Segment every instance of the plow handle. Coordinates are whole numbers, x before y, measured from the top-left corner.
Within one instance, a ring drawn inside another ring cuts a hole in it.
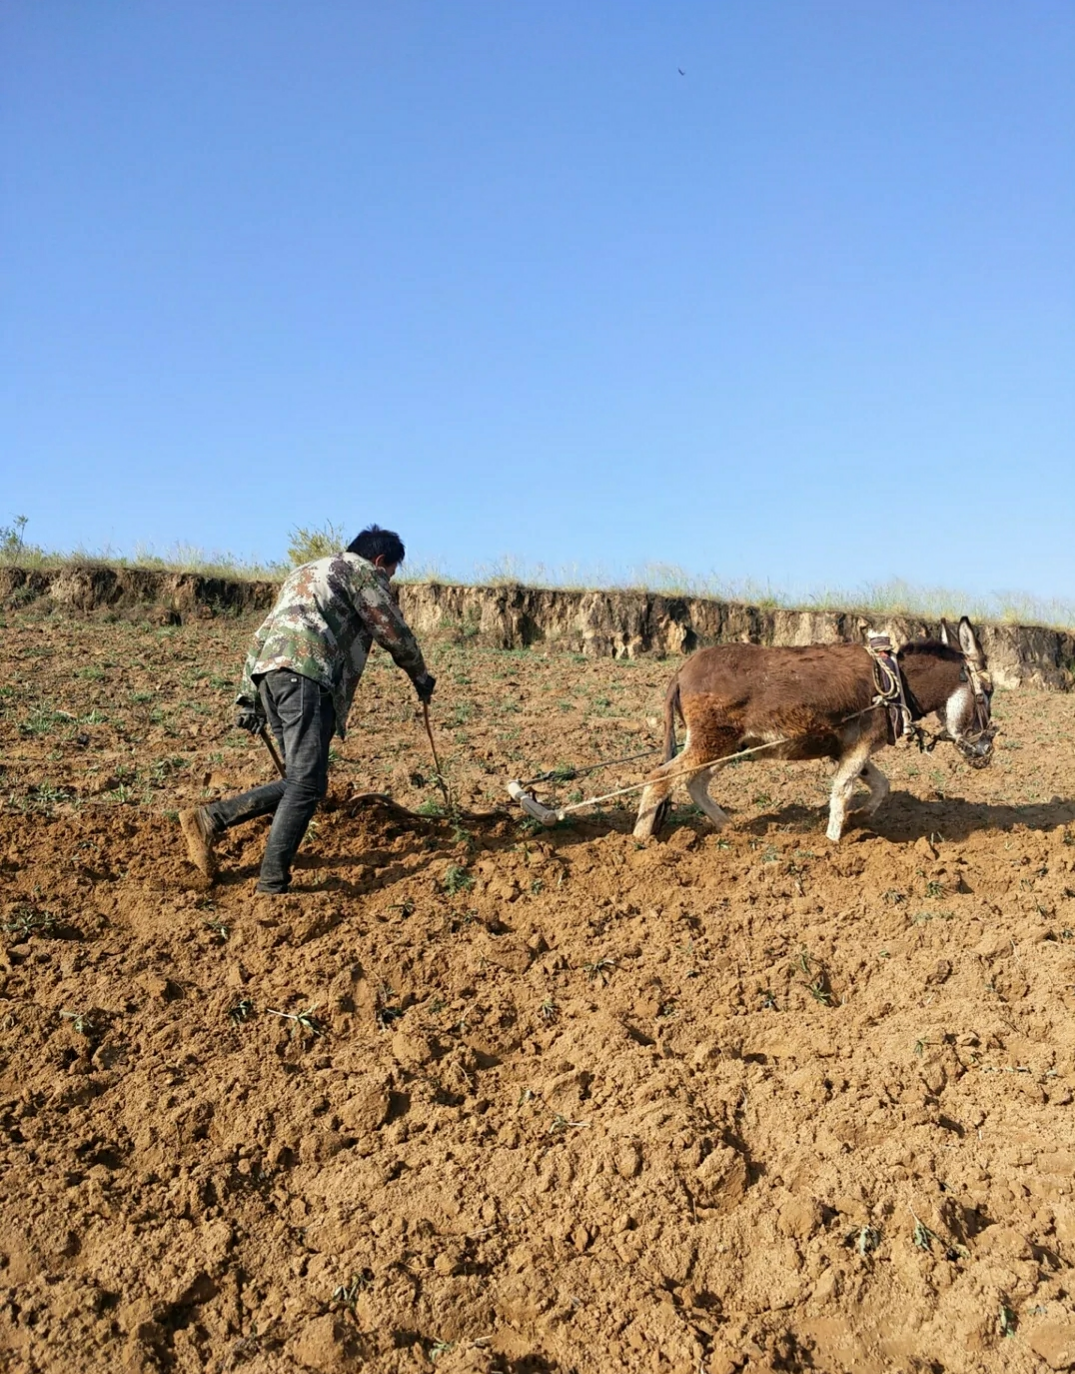
[[[285,767],[267,725],[263,722],[257,732],[264,742],[271,756],[277,772],[281,779],[286,779]]]

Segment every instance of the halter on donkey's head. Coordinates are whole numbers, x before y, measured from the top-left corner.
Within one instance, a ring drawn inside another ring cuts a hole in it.
[[[990,707],[993,686],[969,621],[964,616],[959,624],[958,649],[964,659],[959,680],[969,683],[973,698],[974,728],[952,733],[945,718],[944,728],[927,742],[924,731],[918,723],[922,712],[915,713],[913,699],[909,701],[907,687],[889,636],[868,634],[866,647],[873,661],[875,694],[872,705],[886,708],[892,743],[914,739],[921,750],[930,751],[941,739],[953,742],[970,765],[979,768],[987,766],[990,760],[996,728],[991,722]],[[941,622],[941,641],[946,647],[957,648],[946,621]]]
[[[944,618],[941,623],[941,642],[950,647],[958,647],[963,656],[963,667],[959,679],[968,683],[973,697],[973,728],[963,730],[957,735],[949,735],[967,762],[975,768],[984,768],[990,761],[997,728],[991,721],[992,678],[988,672],[969,620],[964,615],[959,622],[957,646],[952,644],[952,633]]]

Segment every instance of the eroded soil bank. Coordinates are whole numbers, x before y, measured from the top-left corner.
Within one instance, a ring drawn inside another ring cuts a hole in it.
[[[681,801],[663,841],[638,846],[625,808],[536,834],[513,815],[476,825],[407,821],[354,798],[385,790],[411,808],[437,809],[427,745],[407,682],[376,655],[291,896],[273,901],[252,895],[264,830],[234,831],[223,847],[224,878],[209,890],[185,860],[175,808],[268,777],[271,764],[230,723],[229,700],[251,622],[220,617],[167,626],[8,612],[0,683],[0,1369],[48,1374],[64,1371],[595,1371],[1029,1371],[1075,1367],[1075,816],[1071,697],[1032,691],[998,693],[1000,736],[993,768],[971,773],[950,753],[887,752],[878,759],[894,783],[889,805],[836,849],[824,840],[825,765],[744,763],[728,768],[713,788],[734,824],[717,836]],[[505,779],[623,756],[653,745],[669,664],[491,649],[437,641],[435,726],[458,797],[472,811],[502,807]],[[560,799],[637,780],[644,760],[561,785]]]
[[[866,625],[900,643],[940,632],[938,623],[901,615],[867,618],[858,612],[783,610],[705,598],[636,591],[544,589],[515,585],[471,586],[433,583],[402,583],[397,589],[405,616],[418,633],[476,647],[515,649],[535,646],[597,657],[669,656],[688,653],[704,645],[738,641],[787,646],[862,641]],[[278,585],[268,581],[242,581],[132,568],[72,564],[62,568],[30,572],[15,568],[0,569],[0,606],[20,607],[35,602],[83,613],[138,609],[163,623],[219,613],[243,615],[271,607]],[[1075,634],[1064,630],[1000,623],[979,627],[997,685],[1010,688],[1026,685],[1069,691],[1075,681]]]

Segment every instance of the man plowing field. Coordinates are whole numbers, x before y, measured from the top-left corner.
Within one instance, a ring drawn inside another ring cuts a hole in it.
[[[436,681],[428,672],[420,649],[391,596],[389,584],[406,552],[398,535],[373,525],[360,533],[345,552],[304,564],[289,575],[270,614],[257,631],[245,665],[238,699],[240,727],[275,740],[281,756],[279,779],[223,801],[183,811],[179,818],[192,862],[211,880],[217,872],[214,842],[227,828],[263,815],[274,815],[255,891],[280,895],[288,890],[293,859],[315,811],[327,791],[329,750],[334,732],[344,739],[348,714],[373,641],[385,649],[412,680],[421,703],[430,702]]]

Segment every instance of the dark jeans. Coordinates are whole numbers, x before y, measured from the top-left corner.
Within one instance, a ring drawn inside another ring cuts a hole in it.
[[[335,712],[330,691],[290,670],[283,669],[270,672],[260,679],[259,690],[267,721],[283,755],[287,776],[204,808],[217,832],[259,816],[274,814],[256,890],[281,894],[288,889],[292,861],[312,817],[328,786],[328,756],[335,725]]]

